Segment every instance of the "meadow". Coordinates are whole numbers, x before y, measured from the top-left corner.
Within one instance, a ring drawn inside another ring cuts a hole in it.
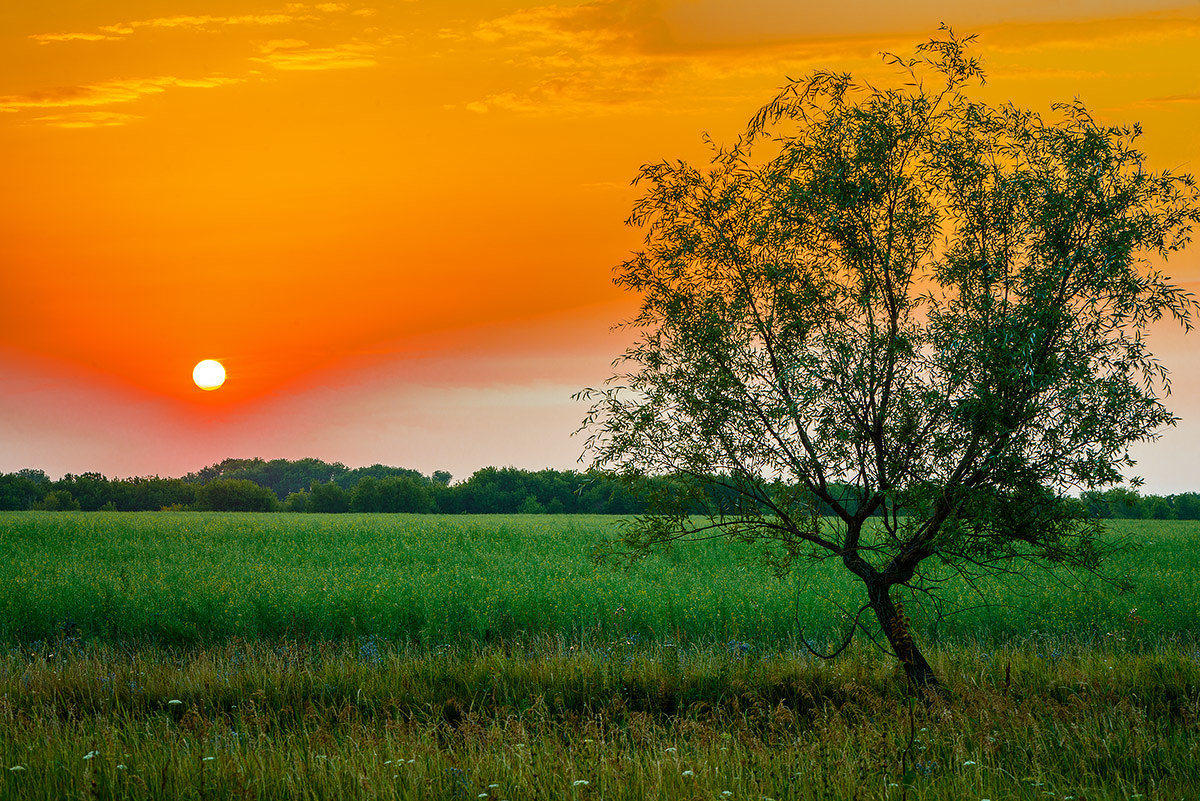
[[[929,709],[913,699],[892,659],[864,641],[833,662],[812,658],[796,637],[800,627],[820,644],[837,637],[842,607],[857,606],[858,589],[829,565],[781,580],[770,574],[752,548],[716,542],[678,548],[627,568],[591,559],[619,523],[615,518],[572,516],[457,516],[31,512],[0,514],[0,761],[0,798],[765,798],[1076,799],[1189,798],[1200,788],[1200,602],[1191,579],[1200,567],[1200,523],[1113,521],[1111,533],[1135,546],[1109,561],[1108,573],[1133,582],[1129,591],[1093,577],[1051,572],[994,580],[984,589],[1000,602],[984,608],[969,587],[948,585],[943,616],[913,602],[915,623],[952,700]]]
[[[581,643],[615,637],[710,644],[736,641],[767,650],[794,642],[798,630],[821,642],[838,636],[843,608],[858,609],[863,590],[835,562],[814,566],[781,581],[771,574],[752,547],[716,541],[681,546],[630,567],[594,562],[593,551],[615,535],[619,518],[566,515],[318,515],[211,513],[26,513],[0,513],[0,642],[45,642],[61,635],[104,642],[167,645],[211,645],[235,636],[250,639],[297,637],[331,640],[369,638],[429,645],[490,643],[545,635]],[[1109,561],[1106,574],[1133,582],[1129,592],[1094,576],[1040,571],[979,585],[997,603],[981,608],[979,594],[960,581],[943,587],[943,615],[910,598],[916,624],[927,637],[986,642],[1046,636],[1155,638],[1193,634],[1200,616],[1200,594],[1192,590],[1200,569],[1200,521],[1112,521],[1111,534],[1136,546]]]

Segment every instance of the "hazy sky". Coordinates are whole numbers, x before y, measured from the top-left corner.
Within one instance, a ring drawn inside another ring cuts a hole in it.
[[[1152,167],[1200,172],[1200,6],[1136,2],[853,2],[774,0],[612,0],[534,4],[505,0],[309,3],[60,0],[0,5],[0,395],[0,471],[39,466],[53,475],[94,469],[111,476],[181,474],[229,456],[318,457],[354,466],[378,462],[466,476],[483,465],[574,467],[581,443],[570,435],[586,410],[570,394],[603,381],[625,341],[609,330],[635,303],[611,285],[612,270],[641,239],[623,224],[636,193],[628,184],[640,164],[665,158],[704,159],[703,133],[729,141],[784,80],[822,66],[889,81],[879,51],[908,52],[943,22],[977,35],[990,82],[976,96],[1050,111],[1050,103],[1080,97],[1104,122],[1142,122]],[[1185,422],[1137,454],[1151,490],[1200,490],[1192,456],[1200,450],[1200,341],[1166,329],[1154,341],[1177,380],[1170,406]],[[191,385],[191,368],[202,358],[222,359],[230,377],[224,389],[206,394]],[[1200,280],[1200,247],[1166,267],[1182,283]]]

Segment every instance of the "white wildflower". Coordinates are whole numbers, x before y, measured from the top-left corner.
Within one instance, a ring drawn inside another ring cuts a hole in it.
[[[89,760],[99,755],[99,751],[90,751],[82,758],[85,760]]]
[[[967,760],[962,763],[963,767],[969,766],[973,766],[977,764],[976,761],[972,760]]]
[[[587,780],[580,779],[573,782],[573,786],[587,786],[591,783]]]
[[[25,766],[17,765],[9,768],[10,771],[22,771],[26,770]]]
[[[175,705],[182,704],[182,701],[178,699],[172,699],[167,702],[169,706],[170,705]]]
[[[684,770],[681,775],[685,777],[690,777],[695,776],[694,771],[690,770]]]

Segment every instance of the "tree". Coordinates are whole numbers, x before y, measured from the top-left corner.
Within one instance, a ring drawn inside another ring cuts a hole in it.
[[[282,507],[285,512],[297,512],[302,513],[310,511],[308,507],[309,493],[303,490],[301,491],[289,493],[283,503]]]
[[[196,490],[196,505],[200,510],[211,511],[241,511],[264,512],[274,511],[280,502],[274,492],[247,479],[218,478],[205,483]]]
[[[984,77],[970,41],[945,30],[907,58],[885,56],[902,77],[900,88],[876,88],[827,71],[791,82],[753,118],[745,136],[730,148],[716,148],[705,170],[682,162],[646,164],[635,181],[645,188],[629,220],[645,230],[645,246],[617,269],[616,283],[641,295],[637,337],[605,387],[580,393],[593,403],[584,423],[593,468],[626,476],[669,475],[671,490],[651,498],[652,511],[630,522],[623,539],[631,556],[680,540],[714,536],[760,543],[781,572],[832,558],[863,583],[864,601],[842,647],[873,618],[914,685],[937,693],[937,678],[916,643],[898,597],[908,591],[938,592],[930,570],[942,564],[967,579],[1032,563],[1096,569],[1104,552],[1100,525],[1070,493],[1119,482],[1131,445],[1175,421],[1160,400],[1169,389],[1167,370],[1147,351],[1142,333],[1164,315],[1189,326],[1195,303],[1150,263],[1183,247],[1200,214],[1191,177],[1150,171],[1135,144],[1140,129],[1098,124],[1079,101],[1055,107],[1055,122],[1015,106],[992,107],[969,98],[968,87]]]
[[[314,481],[310,486],[306,508],[309,512],[324,513],[343,513],[349,511],[350,505],[350,496],[342,487],[335,483]]]
[[[46,494],[46,487],[49,483],[48,479],[38,480],[26,474],[28,471],[23,470],[17,473],[7,474],[0,474],[0,510],[26,510]]]

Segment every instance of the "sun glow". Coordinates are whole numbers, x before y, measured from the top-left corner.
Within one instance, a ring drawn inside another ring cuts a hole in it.
[[[204,390],[215,390],[222,386],[226,377],[225,369],[218,361],[208,359],[198,362],[193,370],[192,379],[198,387]]]

